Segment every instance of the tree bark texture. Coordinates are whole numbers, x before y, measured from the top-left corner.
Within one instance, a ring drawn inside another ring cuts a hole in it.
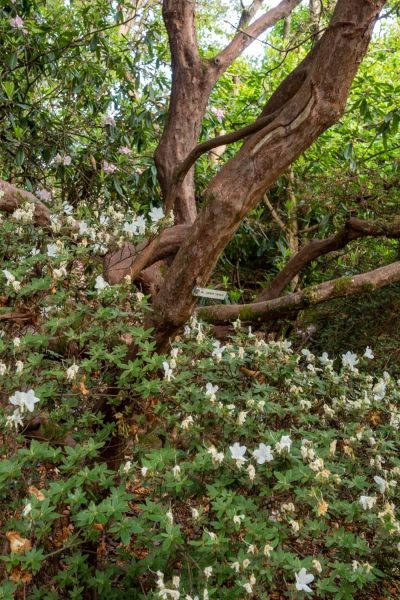
[[[338,120],[343,113],[351,84],[359,65],[367,50],[373,27],[385,0],[339,0],[337,4],[329,27],[304,60],[280,85],[263,110],[261,116],[275,115],[273,121],[259,132],[250,136],[236,155],[228,161],[210,183],[206,191],[204,205],[192,226],[174,261],[154,302],[154,312],[147,325],[154,327],[159,348],[165,348],[169,339],[188,318],[194,309],[196,300],[192,293],[193,287],[204,286],[213,270],[222,251],[235,233],[244,217],[259,201],[262,195],[299,155],[304,152],[321,133]]]
[[[264,301],[279,297],[290,282],[307,266],[314,260],[321,256],[343,248],[353,240],[368,236],[375,237],[385,237],[395,239],[400,239],[400,222],[389,223],[369,222],[354,218],[350,218],[346,223],[343,228],[334,235],[326,239],[314,239],[303,247],[298,253],[291,257],[286,265],[277,275],[263,292],[258,296],[257,301]]]
[[[285,316],[303,309],[337,298],[370,292],[400,281],[400,260],[383,267],[351,277],[343,277],[304,289],[275,299],[244,305],[219,305],[198,309],[197,316],[203,320],[215,324],[221,324],[234,321],[238,318],[244,322],[263,322],[275,319],[281,316]]]

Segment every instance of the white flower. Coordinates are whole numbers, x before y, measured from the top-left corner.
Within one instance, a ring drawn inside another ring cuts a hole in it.
[[[22,512],[22,517],[25,517],[29,515],[32,510],[32,507],[31,503],[27,503],[24,508]]]
[[[312,593],[312,589],[308,586],[308,584],[314,581],[314,575],[307,573],[306,569],[302,568],[298,573],[295,573],[296,583],[296,590],[305,592]]]
[[[374,481],[378,486],[381,493],[384,494],[387,488],[388,488],[388,484],[386,481],[386,480],[379,476],[375,476],[374,479]]]
[[[374,359],[374,355],[370,347],[368,346],[367,346],[363,356],[366,358],[371,359],[371,360]]]
[[[211,566],[209,566],[203,569],[205,570],[203,571],[206,578],[208,580],[211,575],[213,570]]]
[[[357,355],[347,350],[346,354],[342,355],[342,363],[343,367],[349,367],[350,370],[354,370],[354,367],[358,364],[359,360],[358,361]]]
[[[99,292],[100,292],[108,287],[109,287],[109,285],[104,279],[102,275],[100,275],[96,277],[95,289]]]
[[[24,363],[22,361],[18,360],[17,362],[16,360],[16,374],[21,374],[23,370],[24,366]]]
[[[39,402],[41,400],[36,396],[32,388],[27,392],[16,391],[14,395],[10,397],[10,403],[16,406],[20,407],[21,411],[25,409],[33,413],[35,403]]]
[[[251,561],[249,559],[245,559],[242,561],[242,565],[245,570],[248,566],[249,566]]]
[[[172,585],[177,589],[179,588],[180,584],[180,577],[178,576],[173,576],[172,581]]]
[[[132,462],[130,461],[128,461],[124,464],[123,469],[124,473],[127,474],[128,474],[131,468],[132,464]]]
[[[72,381],[76,376],[79,370],[79,366],[74,363],[66,370],[66,374],[67,380]]]
[[[148,471],[148,467],[144,466],[141,469],[141,473],[142,477],[146,477]]]
[[[377,500],[377,496],[366,496],[362,495],[361,497],[360,495],[359,501],[362,506],[363,510],[368,510],[372,509],[375,505]]]
[[[314,558],[312,562],[313,566],[317,572],[317,573],[321,573],[322,571],[322,566],[319,560],[315,559]]]
[[[279,454],[285,450],[290,451],[292,443],[290,436],[282,436],[280,440],[276,445],[276,449]]]
[[[176,479],[180,475],[181,469],[179,465],[175,465],[172,470],[173,474],[173,475]]]
[[[15,337],[13,340],[13,344],[15,348],[19,348],[21,344],[21,339],[19,337]]]
[[[47,255],[50,257],[55,257],[57,256],[59,252],[59,248],[57,244],[51,243],[53,244],[47,244]]]
[[[168,362],[167,361],[163,361],[162,366],[163,364],[164,374],[164,379],[168,382],[170,382],[173,377],[173,371]]]
[[[242,586],[248,594],[252,594],[253,592],[253,591],[252,587],[250,583],[244,583],[246,584],[242,584]]]
[[[273,546],[272,546],[269,544],[265,544],[263,551],[264,557],[265,555],[268,559],[269,558],[271,553],[273,550]]]
[[[136,233],[139,234],[143,235],[145,233],[146,227],[146,222],[145,218],[141,215],[138,215],[133,222],[133,226],[134,225],[136,229]]]
[[[237,561],[235,562],[230,565],[233,570],[235,570],[236,573],[239,573],[240,569],[240,563]]]
[[[305,357],[308,362],[312,362],[313,361],[315,357],[313,353],[312,353],[307,349],[305,348],[301,350],[301,354]]]
[[[108,115],[103,118],[103,126],[107,126],[105,125],[111,126],[115,126],[116,124],[114,117],[112,115]]]
[[[4,363],[0,361],[0,376],[4,376],[5,372],[6,374],[7,369],[7,365]]]
[[[247,416],[247,411],[240,411],[238,416],[237,423],[240,427],[241,426],[245,423]]]
[[[236,442],[231,446],[229,447],[231,454],[232,458],[240,462],[243,462],[247,460],[244,456],[247,450],[247,446],[242,446],[237,442]]]
[[[182,429],[187,430],[190,428],[194,421],[192,416],[190,415],[184,419],[181,424]]]
[[[212,383],[208,382],[206,385],[206,397],[209,397],[211,401],[215,401],[216,397],[216,392],[218,391],[219,387],[220,386],[215,385],[215,387]]]
[[[7,426],[15,428],[17,430],[19,426],[23,426],[23,422],[19,408],[15,409],[12,415],[7,416]]]
[[[164,210],[160,207],[152,207],[149,213],[149,216],[152,222],[155,224],[165,217]]]
[[[226,348],[226,346],[221,346],[220,342],[218,341],[217,341],[213,343],[214,349],[212,353],[212,356],[215,357],[217,362],[220,362],[222,358],[222,355]]]
[[[256,459],[257,460],[257,464],[264,464],[265,462],[269,462],[273,461],[273,454],[271,450],[271,446],[260,443],[258,449],[257,449],[253,451],[253,455]]]
[[[49,190],[45,189],[40,189],[36,191],[36,196],[43,201],[50,201],[51,199],[51,193]]]
[[[82,235],[86,234],[87,233],[89,228],[87,223],[84,221],[80,221],[78,222],[79,228],[79,234]]]
[[[255,479],[256,473],[254,466],[251,464],[249,464],[246,470],[249,476],[250,481],[252,481]]]
[[[192,506],[191,511],[192,517],[195,521],[196,520],[199,518],[200,514],[197,508],[193,508]]]
[[[375,401],[379,401],[383,399],[385,397],[386,391],[386,385],[383,379],[380,379],[374,386],[372,391],[374,395],[373,397]]]
[[[235,515],[233,518],[234,525],[235,524],[236,524],[240,525],[243,520],[245,519],[245,515],[243,514],[239,515]]]

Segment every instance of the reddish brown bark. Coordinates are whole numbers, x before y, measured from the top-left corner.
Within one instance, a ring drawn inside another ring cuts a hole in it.
[[[278,274],[269,285],[257,298],[257,302],[264,301],[279,297],[290,282],[308,265],[314,260],[321,256],[345,247],[350,241],[367,236],[376,237],[384,237],[396,239],[400,239],[400,222],[394,222],[393,224],[385,223],[373,223],[353,218],[346,222],[345,226],[332,237],[325,239],[314,239],[303,247],[299,252],[292,256],[284,268]]]
[[[163,16],[168,35],[171,52],[172,86],[167,121],[159,144],[155,154],[155,158],[160,184],[166,204],[166,211],[173,209],[177,223],[193,223],[197,215],[193,168],[186,169],[183,177],[176,184],[176,172],[178,167],[197,144],[210,93],[220,77],[230,65],[257,36],[290,13],[301,0],[284,0],[236,35],[231,42],[219,55],[208,61],[201,58],[198,49],[195,22],[195,0],[163,0]],[[255,2],[250,14],[244,19],[243,24],[248,23],[259,3]]]
[[[357,275],[353,277],[343,277],[274,299],[245,305],[219,305],[202,308],[197,311],[198,318],[216,324],[220,324],[235,321],[238,317],[244,322],[257,322],[271,320],[300,310],[315,305],[337,298],[370,292],[400,281],[400,261],[378,269]]]
[[[258,202],[262,195],[285,170],[322,132],[339,119],[344,110],[350,86],[360,63],[367,50],[373,26],[386,0],[339,0],[329,27],[304,60],[278,88],[262,112],[262,116],[271,115],[278,111],[277,116],[264,129],[248,138],[240,150],[221,170],[210,183],[205,195],[205,203],[175,259],[160,291],[155,300],[153,316],[147,324],[154,327],[159,347],[164,348],[180,326],[187,320],[195,306],[196,300],[192,294],[193,287],[205,285],[214,267],[220,254],[234,234],[243,218]]]

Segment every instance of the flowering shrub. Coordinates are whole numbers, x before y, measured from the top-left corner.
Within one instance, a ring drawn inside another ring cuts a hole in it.
[[[2,222],[0,289],[0,360],[2,460],[0,467],[1,530],[7,541],[1,559],[3,573],[0,598],[24,597],[32,599],[86,598],[93,592],[100,598],[222,599],[308,597],[347,599],[373,597],[374,590],[393,589],[400,551],[400,524],[398,515],[400,386],[388,373],[366,374],[364,367],[374,359],[369,347],[362,357],[349,352],[334,360],[327,352],[317,357],[307,350],[295,354],[289,341],[268,342],[236,322],[236,335],[224,343],[214,341],[206,327],[193,318],[166,356],[154,355],[151,333],[142,328],[143,317],[148,308],[144,298],[129,283],[111,287],[102,277],[99,257],[109,245],[154,229],[163,217],[155,208],[149,217],[120,218],[115,211],[99,218],[82,216],[77,230],[70,214],[53,218],[53,233],[32,226],[28,208]],[[112,448],[123,440],[124,450],[117,463]]]

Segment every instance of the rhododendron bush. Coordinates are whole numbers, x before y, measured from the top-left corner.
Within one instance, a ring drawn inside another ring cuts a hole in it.
[[[2,220],[0,288],[0,360],[2,460],[0,464],[1,529],[3,537],[1,598],[143,598],[180,599],[305,598],[374,598],[376,593],[395,599],[400,547],[399,495],[400,385],[388,372],[374,372],[373,347],[358,355],[350,350],[342,356],[314,355],[305,348],[295,353],[289,340],[272,341],[236,321],[234,335],[223,342],[215,340],[210,329],[193,317],[172,345],[169,355],[155,354],[151,332],[143,329],[143,318],[148,309],[145,297],[126,280],[120,285],[107,285],[102,275],[103,245],[119,244],[133,233],[126,223],[136,223],[135,236],[162,226],[162,214],[120,216],[117,208],[97,214],[55,214],[51,231],[33,226],[26,207]]]

